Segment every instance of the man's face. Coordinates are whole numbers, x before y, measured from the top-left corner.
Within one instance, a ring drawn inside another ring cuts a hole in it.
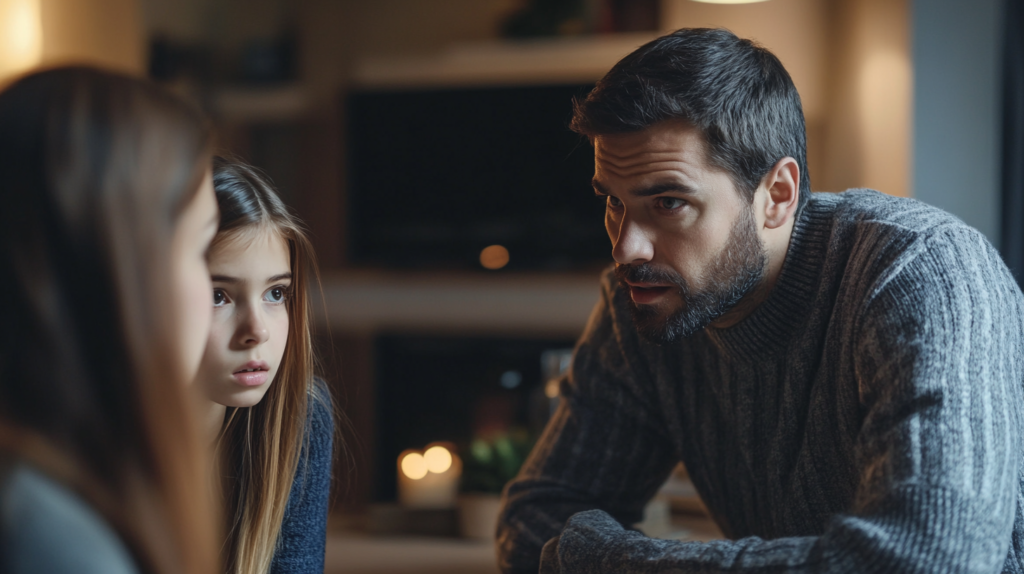
[[[707,163],[703,138],[698,130],[680,121],[665,121],[639,132],[595,137],[595,193],[607,197],[605,222],[616,263],[616,275],[631,295],[633,315],[642,336],[663,344],[691,335],[716,321],[736,306],[746,296],[763,284],[768,258],[758,231],[762,225],[748,200],[740,194],[726,172]]]

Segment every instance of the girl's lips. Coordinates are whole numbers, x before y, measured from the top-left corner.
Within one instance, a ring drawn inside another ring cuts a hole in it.
[[[267,370],[258,370],[256,371],[242,371],[234,373],[233,377],[238,384],[248,387],[255,387],[260,386],[266,383],[269,373]]]
[[[260,386],[266,383],[269,373],[269,365],[264,361],[249,361],[232,375],[238,384],[251,387]]]
[[[668,286],[643,286],[629,284],[632,301],[638,305],[647,304],[653,304],[672,288]]]

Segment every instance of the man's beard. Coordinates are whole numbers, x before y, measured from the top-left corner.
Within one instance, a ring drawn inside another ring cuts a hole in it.
[[[763,285],[768,259],[763,243],[758,235],[752,208],[747,208],[739,217],[733,227],[724,250],[718,255],[704,275],[706,288],[695,292],[681,275],[670,269],[656,268],[647,263],[635,266],[616,265],[615,273],[628,292],[627,280],[634,283],[672,284],[682,303],[681,309],[667,315],[655,305],[638,305],[630,299],[630,307],[634,321],[641,336],[650,341],[661,344],[667,344],[689,336],[705,328],[735,307],[743,298]]]

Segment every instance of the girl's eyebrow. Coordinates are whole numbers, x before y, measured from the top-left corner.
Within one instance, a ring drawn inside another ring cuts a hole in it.
[[[211,282],[226,283],[239,283],[240,279],[234,277],[222,275],[211,275]],[[293,278],[293,276],[291,272],[275,275],[267,279],[268,283],[285,280],[289,280]]]

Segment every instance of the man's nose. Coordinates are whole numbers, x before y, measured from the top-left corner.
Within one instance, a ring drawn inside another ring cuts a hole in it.
[[[624,217],[618,227],[616,234],[611,238],[613,243],[612,255],[615,261],[620,264],[641,264],[651,261],[654,255],[653,244],[643,229],[629,218]]]

